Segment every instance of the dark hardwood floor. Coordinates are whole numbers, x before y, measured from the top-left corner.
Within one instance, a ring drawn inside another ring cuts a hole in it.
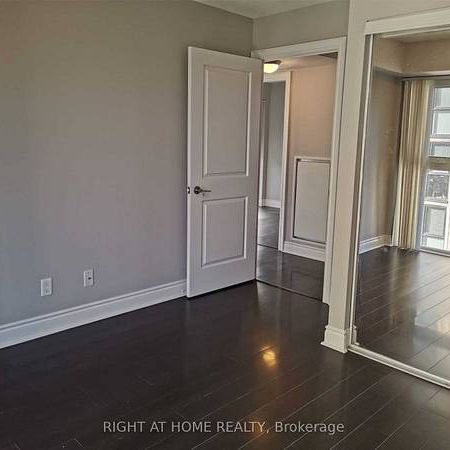
[[[257,276],[257,280],[278,287],[320,300],[322,300],[324,266],[323,262],[313,260],[292,255],[278,251],[279,209],[266,207],[259,207],[258,220]]]
[[[356,320],[359,343],[365,347],[450,380],[450,257],[415,251],[405,251],[394,248],[385,247],[361,255],[356,310]]]
[[[270,247],[278,250],[279,219],[280,210],[278,208],[266,207],[258,207],[258,245]]]
[[[318,300],[322,300],[323,288],[324,264],[325,263],[281,252],[272,248],[258,245],[257,260],[257,279],[268,284],[301,294]]]
[[[322,302],[257,282],[253,282],[204,296],[191,301],[182,298],[1,350],[0,355],[0,449],[55,449],[59,448],[122,449],[166,448],[171,449],[232,449],[244,446],[257,449],[301,448],[314,449],[342,448],[346,449],[399,448],[450,448],[450,392],[353,354],[343,355],[320,345],[328,310]],[[172,433],[168,424],[163,433],[149,432],[149,423],[155,421],[212,421],[212,432]],[[216,433],[214,423],[225,421],[264,421],[263,431]],[[104,420],[145,421],[144,432],[103,432]],[[325,422],[330,433],[297,431],[275,432],[276,420],[286,424]],[[332,424],[343,423],[344,431],[332,433]]]

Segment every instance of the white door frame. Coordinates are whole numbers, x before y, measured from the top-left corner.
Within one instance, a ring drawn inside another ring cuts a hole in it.
[[[346,50],[346,37],[341,37],[299,44],[252,51],[252,56],[262,59],[266,61],[279,59],[318,55],[329,53],[337,53],[336,80],[335,99],[330,166],[330,186],[328,207],[327,240],[325,255],[325,267],[324,276],[323,299],[323,303],[329,303],[332,268],[332,257],[335,222],[335,213],[337,178],[337,167],[339,152],[341,116],[343,92],[344,73]],[[286,179],[285,174],[287,166],[286,163],[282,177],[284,180],[284,184],[281,197],[284,204],[285,203]]]
[[[285,211],[286,203],[285,199],[286,191],[286,178],[287,168],[288,146],[289,118],[290,104],[290,95],[291,73],[289,71],[270,74],[264,74],[263,83],[285,82],[284,101],[283,132],[282,143],[281,171],[280,184],[280,210],[279,221],[278,244],[278,250],[283,252]],[[261,178],[263,176],[264,166],[263,166],[259,173]],[[262,190],[263,182],[260,178],[260,188]],[[261,162],[265,165],[265,159],[261,157]],[[268,125],[264,122],[264,128]],[[266,130],[260,130],[264,133]]]

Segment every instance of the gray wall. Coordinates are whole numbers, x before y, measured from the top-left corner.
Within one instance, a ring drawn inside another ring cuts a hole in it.
[[[286,211],[285,234],[285,240],[292,241],[293,201],[293,181],[295,170],[295,156],[331,157],[331,151],[335,97],[336,71],[336,60],[330,58],[329,64],[315,67],[306,67],[292,72],[291,79],[289,130]]]
[[[364,162],[360,240],[364,240],[383,235],[391,235],[394,215],[398,154],[399,132],[401,109],[402,85],[400,80],[376,70],[373,75],[368,119],[367,140]]]
[[[316,5],[265,17],[255,19],[253,31],[253,49],[260,49],[330,38],[338,37],[347,35],[349,4],[349,0],[337,0],[335,1]]]
[[[7,323],[185,278],[186,242],[186,135],[187,49],[188,45],[247,55],[251,47],[252,20],[186,0],[182,2],[80,2],[0,2],[0,128],[1,142],[0,165],[0,323]],[[39,279],[54,276],[54,296],[40,298]],[[83,288],[82,271],[91,267],[95,268],[96,286],[90,289]]]
[[[266,133],[265,146],[264,150],[265,154],[263,199],[280,201],[281,168],[282,158],[283,137],[285,82],[276,82],[274,83],[265,83],[264,90],[266,101],[266,122],[265,120]]]

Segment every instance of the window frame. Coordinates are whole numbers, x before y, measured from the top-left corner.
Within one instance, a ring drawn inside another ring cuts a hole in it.
[[[450,255],[450,198],[448,198],[446,203],[426,200],[426,186],[428,174],[433,171],[446,171],[450,173],[450,157],[435,156],[431,154],[432,144],[448,144],[450,149],[450,134],[438,134],[433,132],[435,124],[435,113],[442,111],[450,113],[450,106],[437,106],[437,90],[440,88],[450,88],[450,79],[435,79],[430,87],[430,97],[427,114],[427,126],[425,140],[423,146],[423,157],[421,187],[419,211],[419,219],[418,223],[416,245],[418,249],[443,254]],[[438,207],[446,209],[445,224],[444,249],[439,249],[423,245],[423,241],[427,236],[424,229],[425,223],[425,215],[427,207]],[[450,195],[450,186],[448,193]]]
[[[450,115],[450,106],[437,106],[437,93],[438,89],[446,88],[450,88],[450,80],[443,80],[439,81],[435,81],[431,88],[431,99],[430,108],[428,112],[430,124],[427,131],[427,156],[432,158],[441,159],[449,159],[450,157],[442,157],[431,155],[431,149],[433,144],[442,144],[450,146],[450,132],[447,134],[440,134],[434,132],[437,121],[437,113],[445,113]]]

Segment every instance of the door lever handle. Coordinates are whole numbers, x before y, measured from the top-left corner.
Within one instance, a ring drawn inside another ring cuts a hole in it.
[[[204,189],[199,186],[195,186],[194,189],[194,194],[198,195],[198,194],[202,193],[211,192],[211,190]]]

